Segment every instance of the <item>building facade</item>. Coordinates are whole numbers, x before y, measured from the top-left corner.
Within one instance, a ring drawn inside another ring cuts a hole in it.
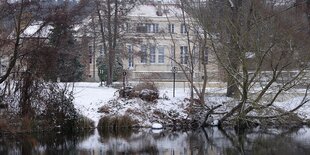
[[[136,7],[128,16],[130,20],[126,24],[126,37],[131,38],[137,38],[137,43],[133,42],[125,44],[126,48],[124,59],[124,69],[129,72],[129,80],[137,81],[149,79],[149,80],[163,82],[171,82],[174,76],[173,74],[176,70],[176,81],[187,81],[185,74],[188,74],[190,69],[194,71],[194,81],[200,82],[204,76],[203,69],[203,65],[206,65],[208,69],[209,80],[217,80],[218,67],[215,62],[215,58],[208,46],[208,39],[203,37],[203,32],[192,19],[190,19],[176,4],[168,4],[154,3]]]
[[[191,70],[195,73],[193,75],[194,81],[201,82],[204,75],[202,66],[207,65],[207,74],[209,78],[209,81],[218,81],[218,66],[216,63],[215,58],[208,46],[207,38],[203,36],[203,32],[201,28],[175,4],[163,4],[159,2],[151,2],[149,3],[137,6],[127,15],[128,19],[121,27],[124,32],[124,38],[125,42],[122,46],[121,55],[123,68],[126,73],[128,81],[137,81],[146,80],[158,82],[171,82],[175,76],[176,82],[183,82],[187,81],[185,74],[189,74]],[[90,76],[88,76],[96,81],[99,81],[98,71],[94,57],[98,57],[103,54],[102,45],[98,44],[94,52],[95,43],[89,46],[89,51],[95,53],[90,59]]]

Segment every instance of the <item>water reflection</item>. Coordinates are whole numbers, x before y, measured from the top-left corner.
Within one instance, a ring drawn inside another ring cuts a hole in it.
[[[90,154],[113,154],[111,155],[125,154],[136,155],[134,154],[184,155],[201,155],[205,154],[214,155],[240,155],[238,154],[255,155],[278,154],[285,155],[296,154],[303,155],[310,154],[310,128],[304,128],[289,130],[277,130],[273,129],[267,130],[262,130],[256,129],[243,134],[237,134],[232,130],[221,130],[217,128],[207,128],[195,131],[171,131],[167,130],[163,131],[145,129],[114,131],[104,129],[87,131],[76,133],[66,134],[58,132],[42,133],[24,135],[1,135],[0,140],[0,154],[8,154],[12,155],[25,154],[75,154],[79,155]]]
[[[0,140],[0,154],[18,155],[21,154],[25,155],[36,154],[78,154],[79,150],[76,145],[85,140],[91,135],[94,134],[94,131],[81,132],[73,133],[63,133],[58,131],[56,132],[41,133],[23,134],[5,135],[1,135]]]

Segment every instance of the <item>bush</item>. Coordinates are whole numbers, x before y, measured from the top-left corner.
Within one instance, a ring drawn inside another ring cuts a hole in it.
[[[81,129],[94,128],[95,126],[94,121],[93,121],[90,119],[84,116],[80,115],[79,114],[78,120],[76,124],[76,127]]]
[[[142,89],[144,90],[140,91],[139,97],[143,100],[145,101],[152,102],[159,98],[159,93],[153,90],[146,89]]]
[[[103,117],[99,120],[98,127],[99,128],[109,128],[113,129],[126,128],[132,128],[135,124],[136,126],[137,122],[131,118],[131,117],[127,115],[122,115],[124,116],[114,116],[110,117],[108,116]]]
[[[8,131],[8,124],[6,120],[4,119],[0,119],[0,132],[3,131]]]
[[[156,92],[160,92],[159,91],[155,83],[153,82],[147,81],[143,81],[145,82],[140,83],[133,88],[134,90],[140,92],[145,89],[152,90]]]
[[[139,83],[139,84],[132,88],[133,87],[127,87],[120,89],[119,94],[120,97],[125,98],[129,98],[129,99],[138,97],[145,101],[152,102],[157,99],[159,98],[159,92],[157,86],[153,83],[155,82],[142,82],[144,83]]]
[[[129,99],[133,98],[138,97],[138,93],[131,87],[124,87],[126,88],[121,88],[119,91],[119,97],[124,98],[129,98]]]
[[[78,114],[73,104],[73,97],[72,93],[68,93],[67,90],[57,89],[51,88],[50,91],[50,95],[48,99],[46,101],[46,106],[45,110],[43,114],[44,118],[48,120],[51,125],[56,126],[60,126],[61,129],[66,130],[70,130],[73,128],[77,127],[76,123],[78,120]]]

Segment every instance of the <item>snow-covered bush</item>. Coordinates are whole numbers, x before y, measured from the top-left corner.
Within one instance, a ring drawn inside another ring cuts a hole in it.
[[[3,103],[8,104],[8,116],[6,117],[9,124],[13,124],[18,127],[19,126],[28,127],[23,129],[27,131],[30,130],[45,130],[52,129],[56,127],[67,130],[75,129],[80,127],[80,123],[88,127],[92,125],[85,125],[89,121],[85,121],[77,112],[74,106],[73,101],[74,97],[68,86],[64,84],[52,83],[47,82],[40,80],[29,80],[26,88],[25,81],[18,81],[14,83],[11,83],[10,91],[15,91],[15,93],[9,93],[9,91],[3,92]],[[22,118],[21,121],[25,123],[14,122],[14,120],[21,120],[18,118]]]
[[[124,87],[126,88],[121,88],[119,91],[119,97],[124,98],[134,98],[138,96],[138,95],[132,87]]]
[[[46,120],[51,124],[54,126],[60,126],[62,130],[63,129],[68,129],[77,127],[76,123],[78,119],[78,114],[73,104],[73,97],[72,92],[70,92],[65,88],[50,87],[48,95],[45,99],[45,108],[42,113],[41,115],[43,116],[44,120]]]
[[[139,96],[142,100],[150,102],[152,102],[159,98],[159,93],[153,90],[146,89],[142,89],[144,90],[140,91]]]
[[[150,102],[152,102],[158,99],[159,97],[159,92],[157,86],[153,83],[155,82],[142,82],[144,83],[140,83],[134,87],[129,87],[121,88],[119,91],[119,97],[124,98],[130,99],[139,97],[140,98],[145,101]]]

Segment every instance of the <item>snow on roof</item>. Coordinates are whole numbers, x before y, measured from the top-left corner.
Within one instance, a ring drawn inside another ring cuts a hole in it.
[[[130,16],[146,16],[150,17],[157,16],[156,13],[156,8],[154,6],[150,5],[140,5],[142,6],[138,6],[134,9],[133,10],[129,15]]]
[[[272,4],[276,6],[291,5],[292,5],[296,2],[292,0],[270,0],[268,1],[267,2],[267,3]]]
[[[24,30],[21,36],[24,37],[48,37],[51,32],[50,29],[54,28],[50,25],[42,26],[43,22],[38,21],[40,22],[35,22],[33,23]]]
[[[41,38],[45,38],[50,37],[48,36],[52,33],[51,30],[54,27],[49,24],[45,25],[44,26],[42,21],[37,21],[32,23],[22,32],[21,37],[25,37]],[[86,25],[82,22],[81,24],[76,24],[73,26],[73,30],[77,32],[80,29],[84,27],[82,26]]]
[[[154,5],[148,4],[150,5],[140,5],[134,8],[130,14],[128,15],[131,16],[148,17],[173,17],[182,15],[182,10],[175,5],[157,4],[158,5],[152,4]],[[161,7],[161,10],[163,14],[162,16],[158,16],[157,11],[158,13],[159,7]]]

